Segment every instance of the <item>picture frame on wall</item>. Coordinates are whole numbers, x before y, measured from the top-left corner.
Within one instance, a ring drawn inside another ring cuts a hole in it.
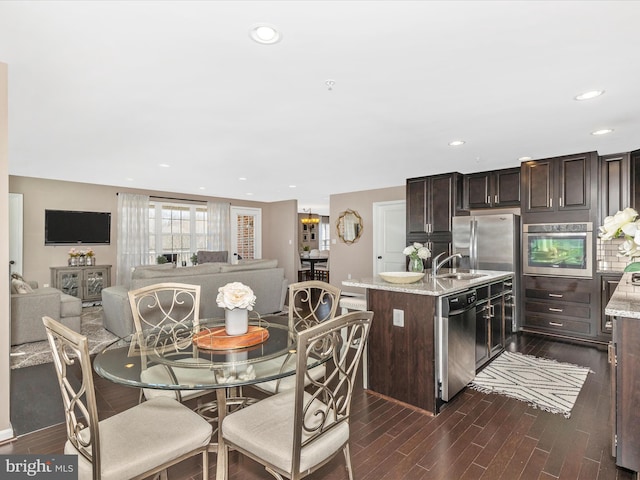
[[[305,234],[303,236],[303,241],[306,242],[308,241],[308,236],[309,235]]]
[[[311,233],[311,240],[314,241],[315,239],[315,233]]]
[[[303,224],[303,231],[307,231],[308,230],[308,226],[307,224]]]

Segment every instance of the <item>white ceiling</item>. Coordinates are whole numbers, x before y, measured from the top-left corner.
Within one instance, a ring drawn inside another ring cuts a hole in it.
[[[10,1],[0,1],[0,61],[9,64],[9,174],[261,201],[298,199],[300,209],[311,208],[314,213],[327,213],[330,194],[402,185],[408,177],[455,171],[465,173],[519,165],[520,156],[539,158],[596,150],[603,155],[640,148],[640,27],[640,2],[634,1],[448,1]],[[281,43],[262,46],[249,39],[249,28],[259,22],[274,24],[283,34]],[[579,103],[573,96],[591,89],[605,89],[604,96]],[[615,130],[607,136],[593,136],[590,132],[607,127]],[[467,141],[462,147],[447,146],[455,138]],[[331,91],[326,85],[327,79],[336,81]]]

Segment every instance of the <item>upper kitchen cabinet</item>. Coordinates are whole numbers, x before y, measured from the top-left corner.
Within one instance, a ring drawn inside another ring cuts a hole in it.
[[[465,204],[468,209],[499,208],[506,207],[520,207],[521,203],[520,192],[520,167],[504,169],[470,174],[464,176],[464,184]]]
[[[640,150],[637,150],[630,153],[630,178],[631,182],[630,201],[630,206],[636,210],[640,210]]]
[[[523,162],[521,170],[521,186],[523,195],[522,210],[523,215],[540,213],[545,214],[554,213],[553,221],[591,220],[591,212],[597,199],[597,152],[592,152],[533,161]],[[542,221],[547,221],[551,219],[545,215],[538,218]],[[534,215],[530,218],[535,222],[538,216]]]
[[[623,209],[630,205],[630,190],[633,186],[630,181],[630,155],[628,152],[619,154],[602,156],[599,159],[600,182],[599,189],[599,212],[598,225],[602,225],[605,217],[613,215],[618,211]]]
[[[406,207],[407,241],[426,241],[429,236],[440,234],[451,234],[451,217],[462,212],[463,176],[459,173],[455,172],[446,174],[408,179],[406,186]]]

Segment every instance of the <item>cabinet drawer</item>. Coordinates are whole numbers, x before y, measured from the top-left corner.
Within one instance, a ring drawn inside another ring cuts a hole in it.
[[[591,324],[588,322],[565,318],[557,319],[529,314],[525,315],[525,326],[530,326],[540,328],[558,333],[566,333],[591,334]]]
[[[590,319],[591,315],[591,311],[590,307],[586,306],[572,304],[568,304],[560,302],[541,302],[525,301],[525,312],[541,313],[562,316],[568,316],[580,318]]]
[[[590,304],[591,302],[591,296],[590,292],[574,291],[546,290],[531,289],[527,288],[525,291],[525,298],[552,300],[560,302],[572,302]]]

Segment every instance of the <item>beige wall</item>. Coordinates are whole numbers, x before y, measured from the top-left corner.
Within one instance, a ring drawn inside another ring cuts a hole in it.
[[[289,240],[296,245],[293,231],[296,227],[297,215],[297,200],[271,203],[253,202],[167,192],[149,191],[82,183],[14,176],[9,176],[9,192],[14,193],[22,193],[24,198],[24,243],[23,276],[29,280],[35,280],[41,285],[51,283],[50,267],[67,265],[69,246],[44,246],[44,209],[107,211],[112,213],[111,226],[111,244],[90,246],[95,251],[97,264],[112,264],[112,283],[116,278],[117,192],[129,192],[142,193],[155,196],[207,201],[228,201],[235,206],[262,208],[263,217],[263,258],[277,258],[280,265],[284,267],[287,278],[292,279],[297,275],[291,262],[292,254],[289,247]],[[269,228],[277,221],[278,228]]]
[[[330,259],[330,283],[346,291],[359,291],[351,287],[342,287],[342,281],[347,279],[349,274],[354,278],[371,277],[373,273],[374,254],[373,249],[373,204],[377,202],[405,200],[406,196],[404,184],[403,186],[333,195],[330,196],[331,242]],[[346,244],[337,238],[336,222],[340,214],[347,209],[351,209],[359,213],[363,222],[363,231],[359,240],[352,244]]]
[[[4,265],[0,278],[0,292],[6,292],[0,296],[0,385],[3,385],[0,389],[0,442],[14,437],[10,421],[10,399],[9,395],[10,375],[10,355],[9,290],[9,239],[8,228],[9,224],[8,201],[9,193],[8,180],[8,109],[7,94],[8,90],[7,65],[0,62],[0,198],[4,199],[0,204],[0,265]]]

